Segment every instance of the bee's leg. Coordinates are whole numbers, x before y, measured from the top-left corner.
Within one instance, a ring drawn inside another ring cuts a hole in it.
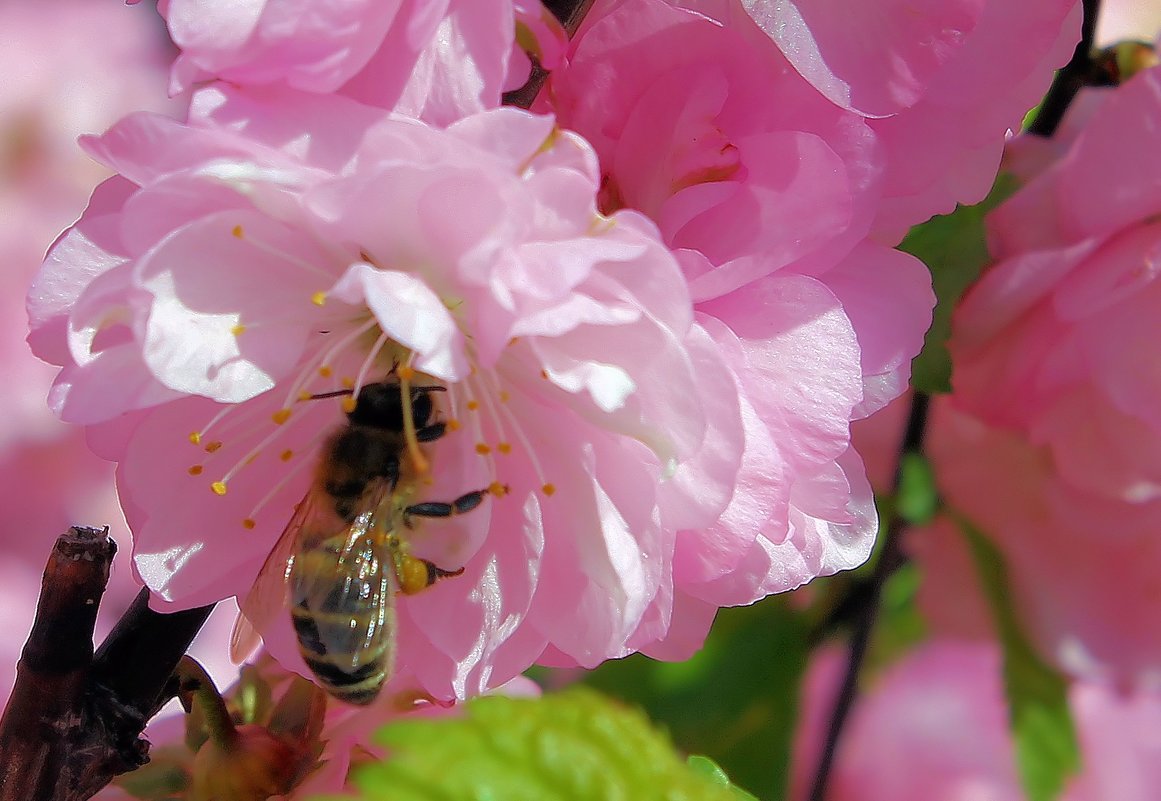
[[[458,576],[465,571],[462,567],[453,571],[444,570],[428,560],[408,555],[403,555],[398,559],[396,568],[400,591],[408,595],[417,593],[431,586],[442,578]]]
[[[490,489],[486,488],[464,494],[450,503],[438,502],[428,502],[416,504],[406,507],[403,511],[405,522],[412,516],[427,517],[451,517],[468,512],[477,507],[489,493]]]

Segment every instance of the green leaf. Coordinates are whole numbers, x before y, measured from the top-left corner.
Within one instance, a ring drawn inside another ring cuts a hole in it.
[[[928,636],[927,625],[917,606],[916,600],[922,579],[921,571],[912,563],[907,563],[895,570],[883,585],[878,614],[868,652],[864,662],[862,675],[869,676],[887,668]]]
[[[739,787],[731,785],[727,774],[711,759],[702,755],[693,755],[688,758],[687,763],[692,770],[715,784],[729,789],[737,801],[758,801],[755,797]]]
[[[959,298],[977,277],[990,259],[986,246],[983,223],[984,215],[1015,192],[1018,187],[1017,179],[1003,173],[998,178],[987,198],[974,206],[959,206],[952,214],[935,217],[921,225],[914,227],[901,244],[901,249],[921,259],[930,269],[937,301],[932,324],[927,334],[923,350],[912,363],[912,384],[917,390],[929,393],[950,392],[951,364],[946,345],[950,332],[951,313]]]
[[[928,460],[917,452],[907,452],[902,455],[900,462],[899,487],[895,510],[903,520],[914,526],[926,525],[932,520],[939,507],[939,498],[933,470]]]
[[[537,699],[519,699],[497,696],[478,698],[464,705],[462,714],[437,718],[410,718],[390,723],[376,737],[392,754],[386,761],[365,766],[357,772],[355,781],[366,801],[648,801],[740,801],[729,787],[688,766],[675,750],[667,737],[652,726],[643,713],[617,704],[589,689],[578,688]]]
[[[721,609],[703,649],[684,663],[658,662],[640,654],[608,662],[585,675],[583,683],[644,708],[652,719],[667,729],[683,752],[704,754],[723,767],[735,784],[768,801],[786,798],[791,744],[797,717],[799,682],[808,658],[808,617],[795,609],[787,596],[776,596],[747,607]]]
[[[960,528],[967,540],[985,592],[991,606],[1004,653],[1004,682],[1018,769],[1029,801],[1050,801],[1058,797],[1068,777],[1079,771],[1080,753],[1075,730],[1067,703],[1067,680],[1041,659],[1024,633],[1012,604],[1006,567],[999,551],[969,520],[958,518]]]

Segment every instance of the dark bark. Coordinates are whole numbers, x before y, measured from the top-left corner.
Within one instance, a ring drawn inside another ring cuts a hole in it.
[[[82,721],[82,701],[93,651],[93,635],[98,605],[105,591],[116,547],[106,530],[73,527],[58,539],[46,566],[34,624],[17,667],[17,677],[10,700],[0,721],[0,801],[49,801],[56,797],[71,741]]]
[[[170,678],[177,663],[209,614],[210,606],[166,616],[148,609],[148,593],[144,589],[94,656],[93,634],[97,611],[106,586],[116,546],[105,530],[74,527],[57,541],[46,568],[34,626],[19,663],[16,684],[0,723],[0,801],[82,801],[94,795],[115,776],[148,762],[148,744],[140,736],[145,724],[174,693]]]

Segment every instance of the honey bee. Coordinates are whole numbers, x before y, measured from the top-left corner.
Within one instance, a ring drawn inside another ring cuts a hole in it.
[[[450,502],[412,502],[422,469],[418,445],[444,436],[447,424],[432,420],[435,408],[431,393],[445,389],[438,386],[412,386],[406,381],[391,380],[364,386],[358,394],[344,424],[331,434],[323,447],[311,487],[276,544],[242,606],[243,616],[233,638],[234,657],[247,653],[243,641],[288,606],[302,656],[322,687],[339,700],[356,705],[370,705],[394,670],[395,593],[415,594],[442,578],[462,574],[463,570],[445,571],[429,561],[408,554],[403,534],[414,525],[415,517],[449,517],[470,511],[482,503],[489,489],[470,491]],[[346,391],[311,396],[321,398],[352,394]]]

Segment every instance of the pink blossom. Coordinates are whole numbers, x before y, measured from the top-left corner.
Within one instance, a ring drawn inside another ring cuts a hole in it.
[[[1025,797],[1018,778],[1000,675],[1000,650],[992,643],[970,643],[944,639],[924,644],[884,672],[857,700],[840,743],[827,796],[830,801],[966,801],[970,799],[1017,801]],[[1161,723],[1161,697],[1147,692],[1123,693],[1099,683],[1078,683],[1069,690],[1069,703],[1078,732],[1082,753],[1082,772],[1070,780],[1061,798],[1067,801],[1144,801],[1155,798],[1161,745],[1155,733]],[[797,733],[793,799],[804,799],[816,757],[840,664],[835,652],[824,652],[811,667],[803,690],[803,724]]]
[[[1161,336],[1161,282],[1156,280],[1161,236],[1157,215],[1161,208],[1161,174],[1152,133],[1161,122],[1161,68],[1144,71],[1108,97],[1065,155],[989,216],[989,244],[998,261],[965,298],[955,318],[951,348],[956,366],[953,380],[957,405],[992,425],[1008,428],[1049,449],[1056,469],[1069,482],[1090,492],[1131,502],[1153,501],[1161,489],[1161,409],[1155,401],[1161,391],[1161,367],[1140,355],[1153,351]]]
[[[681,259],[700,320],[723,354],[743,397],[746,449],[737,492],[712,531],[713,550],[706,550],[701,534],[679,539],[674,570],[686,592],[709,604],[746,603],[864,561],[877,525],[859,457],[849,446],[849,420],[871,413],[901,391],[929,320],[932,299],[927,271],[912,257],[866,242],[879,197],[881,153],[874,134],[861,116],[835,106],[798,75],[737,2],[701,2],[680,7],[658,0],[596,2],[572,46],[566,66],[556,71],[539,103],[594,143],[601,161],[603,207],[636,209],[650,215]],[[753,519],[766,523],[755,533]]]
[[[1023,626],[1046,658],[1073,675],[1153,688],[1161,686],[1161,648],[1155,638],[1140,636],[1161,613],[1157,576],[1161,560],[1161,541],[1156,537],[1161,520],[1161,502],[1129,503],[1076,487],[1058,473],[1049,449],[1032,445],[1012,433],[986,426],[942,403],[934,410],[928,448],[941,490],[949,506],[972,521],[999,549],[1007,564],[1013,596]],[[907,548],[928,573],[939,578],[921,591],[920,602],[925,613],[942,632],[980,637],[991,630],[990,618],[965,543],[953,525],[946,523],[910,534]]]
[[[798,70],[838,105],[864,113],[883,146],[887,164],[875,226],[877,239],[891,244],[900,240],[910,226],[954,209],[955,204],[981,201],[991,186],[1000,162],[1006,131],[1020,128],[1022,116],[1044,95],[1055,69],[1067,62],[1079,37],[1081,9],[1077,0],[1037,0],[1012,4],[1006,0],[931,0],[921,3],[892,1],[836,10],[835,4],[821,0],[794,0],[779,5],[749,1],[745,5]]]
[[[438,124],[447,124],[460,117],[499,105],[501,92],[519,86],[528,76],[529,61],[514,43],[518,24],[536,43],[542,61],[552,64],[561,45],[554,37],[560,31],[537,0],[344,0],[311,7],[308,3],[271,0],[169,0],[160,5],[175,43],[182,51],[173,68],[172,91],[178,92],[215,77],[236,85],[280,85],[310,92],[343,94],[368,104],[391,109]]]
[[[883,673],[859,695],[844,728],[828,784],[827,801],[967,801],[974,798],[990,801],[1022,801],[1000,681],[1000,653],[993,645],[942,640],[924,644]],[[793,756],[791,799],[804,801],[813,778],[843,665],[842,652],[824,649],[815,657],[804,681]]]
[[[731,493],[743,449],[733,384],[705,330],[696,325],[679,267],[647,220],[635,213],[597,214],[595,156],[579,138],[553,128],[553,120],[509,109],[475,115],[440,131],[335,96],[209,87],[194,95],[189,124],[136,114],[86,145],[90,153],[122,174],[98,188],[83,219],[56,243],[32,292],[33,348],[63,367],[51,399],[61,417],[90,425],[90,440],[103,456],[116,459],[122,504],[136,536],[135,567],[162,609],[185,608],[246,591],[310,481],[310,467],[321,440],[343,420],[341,400],[305,400],[308,396],[381,381],[400,363],[448,390],[435,399],[449,434],[429,446],[433,483],[423,496],[442,501],[486,487],[499,496],[450,521],[430,521],[407,536],[417,554],[464,574],[400,602],[399,665],[437,698],[459,697],[505,682],[539,657],[588,666],[665,639],[676,608],[670,564],[676,532],[711,522]],[[285,616],[265,639],[284,664],[299,665]],[[706,615],[692,617],[699,638]]]

